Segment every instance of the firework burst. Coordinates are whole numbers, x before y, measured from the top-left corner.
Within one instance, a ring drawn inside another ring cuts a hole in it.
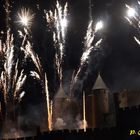
[[[136,28],[139,28],[139,15],[137,11],[136,12],[136,8],[134,8],[126,4],[125,7],[126,5],[127,11],[125,18],[129,23],[131,25]]]
[[[84,44],[85,48],[84,47],[85,51],[84,51],[82,56],[81,59],[81,65],[83,65],[87,60],[89,56],[89,55],[94,47],[98,47],[102,41],[102,39],[101,39],[98,41],[97,42],[93,47],[92,44],[92,43],[94,39],[96,32],[97,32],[101,29],[103,28],[103,24],[102,21],[97,22],[94,28],[93,22],[92,20],[89,24],[87,31],[87,33],[85,39],[85,46]]]
[[[25,91],[21,91],[26,79],[26,75],[24,74],[24,70],[19,70],[19,62],[20,60],[15,58],[14,53],[14,49],[15,49],[13,41],[14,40],[13,35],[10,34],[10,30],[7,33],[7,38],[5,43],[2,43],[1,39],[0,41],[0,53],[2,54],[4,62],[3,69],[0,76],[0,88],[2,89],[4,97],[5,103],[8,103],[9,99],[13,101],[12,102],[18,101],[18,103],[21,101],[25,94]],[[29,57],[32,61],[35,66],[35,70],[31,71],[30,70],[30,75],[34,77],[41,82],[43,92],[46,98],[46,104],[48,116],[48,127],[51,132],[52,128],[52,103],[50,100],[49,96],[48,81],[46,72],[44,70],[39,57],[37,53],[35,52],[33,48],[34,43],[33,45],[31,38],[30,28],[33,22],[34,15],[30,9],[22,8],[20,12],[18,14],[18,22],[23,28],[24,29],[18,31],[19,35],[22,39],[21,45],[20,47],[21,51],[23,51],[25,55],[25,58]],[[68,24],[68,4],[66,3],[64,7],[61,6],[57,0],[56,6],[54,11],[45,12],[47,22],[53,33],[53,38],[55,50],[55,62],[57,70],[60,80],[60,86],[62,89],[63,70],[62,66],[63,62],[65,48],[66,44],[66,40]],[[98,23],[94,25],[92,19],[88,27],[87,32],[85,39],[84,48],[83,54],[81,58],[81,65],[75,77],[73,73],[70,88],[70,94],[72,94],[72,86],[77,78],[79,73],[81,70],[82,66],[86,63],[88,63],[89,56],[91,52],[94,48],[99,47],[102,42],[102,39],[100,39],[93,45],[92,46],[95,36],[95,35],[99,30],[103,28],[103,24],[102,21],[96,22]],[[85,93],[83,96],[83,122],[84,130],[86,129],[85,106]],[[38,10],[40,9],[39,5],[37,5]]]
[[[85,38],[84,49],[81,59],[81,61],[79,69],[76,74],[75,79],[75,83],[77,80],[78,76],[81,71],[81,69],[85,63],[88,63],[89,57],[89,56],[94,48],[100,47],[101,43],[102,43],[102,39],[99,39],[93,46],[92,44],[94,40],[96,33],[103,28],[103,22],[101,21],[97,22],[94,26],[93,21],[90,21],[89,25],[87,29],[86,37]]]
[[[135,29],[139,30],[140,28],[140,11],[139,13],[140,7],[140,2],[138,1],[136,6],[134,7],[132,7],[126,4],[125,7],[126,5],[127,11],[127,16],[126,14],[125,18],[129,23],[129,24],[135,28]],[[139,39],[135,36],[134,35],[134,39],[140,46],[140,43]]]
[[[56,51],[55,59],[56,59],[55,61],[57,69],[58,74],[60,79],[60,82],[62,82],[62,65],[63,61],[64,49],[66,44],[65,44],[67,28],[68,24],[68,4],[66,3],[64,7],[61,6],[57,0],[56,7],[56,8],[54,12],[50,11],[49,12],[45,12],[46,16],[47,23],[48,23],[50,28],[51,28],[53,32],[53,36],[54,44]]]
[[[21,98],[22,88],[24,84],[26,79],[26,75],[24,74],[24,70],[19,71],[18,69],[19,65],[19,60],[14,57],[15,52],[14,51],[14,42],[13,44],[14,39],[12,33],[11,35],[10,30],[8,30],[7,33],[6,39],[5,43],[1,43],[2,52],[3,66],[0,76],[0,90],[2,91],[3,101],[2,101],[5,105],[6,108],[4,109],[6,113],[5,119],[7,119],[7,115],[10,116],[12,116],[12,118],[15,118],[15,106],[18,106],[18,104],[21,100],[23,96]],[[12,113],[11,111],[12,108]]]
[[[36,70],[34,71],[30,71],[30,76],[34,77],[41,82],[41,83],[43,90],[44,95],[45,93],[46,99],[46,105],[48,117],[48,127],[49,131],[52,131],[52,101],[50,101],[49,97],[48,82],[46,74],[44,71],[43,67],[39,58],[37,54],[34,50],[32,46],[33,46],[32,41],[27,38],[27,34],[29,36],[31,36],[29,32],[27,31],[29,30],[24,29],[24,32],[20,31],[19,32],[19,36],[23,38],[21,50],[24,52],[25,56],[25,58],[28,57],[31,59],[36,68]]]
[[[32,21],[33,23],[34,14],[33,13],[30,9],[22,8],[20,12],[18,14],[19,21],[18,22],[19,24],[27,28],[31,27]]]

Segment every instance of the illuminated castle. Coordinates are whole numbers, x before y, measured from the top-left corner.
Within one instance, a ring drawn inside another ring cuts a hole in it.
[[[87,110],[86,108],[87,114],[87,120],[90,128],[107,127],[115,126],[115,108],[113,100],[113,95],[107,87],[100,75],[101,74],[99,74],[92,89],[91,94],[87,96],[87,103],[86,101]]]
[[[123,126],[131,126],[136,127],[134,126],[139,126],[140,124],[136,118],[139,109],[138,109],[140,105],[140,91],[139,89],[131,90],[123,90],[119,92],[115,93],[111,93],[109,89],[104,82],[100,75],[101,74],[99,74],[92,89],[91,94],[87,96],[86,109],[87,113],[86,115],[88,123],[89,128],[111,127],[118,126],[118,125]],[[134,120],[136,121],[131,121],[131,119]],[[123,110],[124,107],[124,112]],[[134,111],[135,113],[132,112]]]

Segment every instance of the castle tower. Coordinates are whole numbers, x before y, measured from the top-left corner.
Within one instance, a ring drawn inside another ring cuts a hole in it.
[[[63,117],[62,114],[63,116],[62,111],[63,105],[67,97],[67,96],[64,91],[61,85],[60,88],[58,91],[58,92],[55,97],[54,102],[54,110],[55,108],[54,113],[55,119],[58,118],[62,118]]]
[[[55,130],[60,129],[58,130],[65,129],[75,129],[75,125],[77,114],[79,110],[77,102],[72,98],[69,98],[68,94],[67,96],[62,86],[60,86],[60,88],[57,93],[54,100],[53,111],[53,126]]]
[[[87,96],[87,114],[88,126],[92,128],[104,127],[109,126],[114,123],[111,117],[112,117],[112,113],[113,107],[111,107],[113,99],[112,100],[113,96],[110,92],[100,75],[99,73],[98,76],[92,89],[91,94]],[[109,124],[110,123],[112,124]]]

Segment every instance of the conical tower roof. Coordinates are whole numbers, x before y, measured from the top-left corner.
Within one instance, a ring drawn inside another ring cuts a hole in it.
[[[106,85],[100,75],[100,73],[99,73],[94,85],[92,89],[92,90],[101,89],[108,89]]]
[[[57,94],[56,94],[55,98],[67,98],[67,95],[66,95],[62,86],[60,86],[60,87]]]

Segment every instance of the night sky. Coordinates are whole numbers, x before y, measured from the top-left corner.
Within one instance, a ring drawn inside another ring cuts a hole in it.
[[[87,77],[84,82],[83,88],[88,91],[91,90],[96,78],[98,72],[100,72],[107,86],[114,92],[119,91],[123,89],[131,89],[140,88],[140,63],[139,65],[140,57],[140,48],[134,40],[133,35],[140,36],[137,30],[130,26],[124,17],[126,13],[125,10],[125,3],[129,4],[133,3],[134,5],[136,1],[132,0],[131,1],[117,0],[92,0],[93,5],[92,8],[92,16],[95,22],[99,20],[99,19],[103,20],[105,25],[104,28],[98,36],[99,37],[103,37],[104,39],[101,49],[97,50],[93,52],[91,57],[90,62],[91,71]],[[32,36],[35,50],[39,55],[44,66],[44,69],[48,72],[49,85],[49,89],[52,96],[55,91],[56,92],[58,80],[56,76],[53,68],[53,64],[54,52],[52,38],[52,33],[46,25],[45,19],[43,17],[43,9],[49,10],[54,8],[55,2],[52,0],[42,0],[39,2],[41,10],[37,12],[36,5],[37,0],[33,1],[23,0],[17,0],[10,4],[12,5],[10,17],[11,16],[12,20],[9,23],[16,38],[18,28],[15,22],[16,18],[16,14],[18,10],[22,7],[29,7],[36,13],[33,24],[32,29]],[[64,61],[63,65],[64,73],[64,86],[69,82],[71,75],[74,70],[77,70],[80,62],[80,58],[82,54],[83,43],[89,21],[89,4],[88,0],[68,0],[69,8],[69,16],[68,33],[66,39],[66,45]],[[0,14],[0,30],[5,30],[5,14],[3,6],[4,0],[0,2],[1,9]],[[38,85],[37,82],[32,84],[33,79],[29,78],[26,86],[31,92],[33,89],[33,87]],[[26,65],[27,74],[32,67],[33,66]],[[82,76],[84,76],[84,67],[82,73],[79,78],[82,80]],[[16,39],[15,41],[18,45],[19,41],[20,40]],[[61,3],[64,4],[65,0],[60,0]]]

